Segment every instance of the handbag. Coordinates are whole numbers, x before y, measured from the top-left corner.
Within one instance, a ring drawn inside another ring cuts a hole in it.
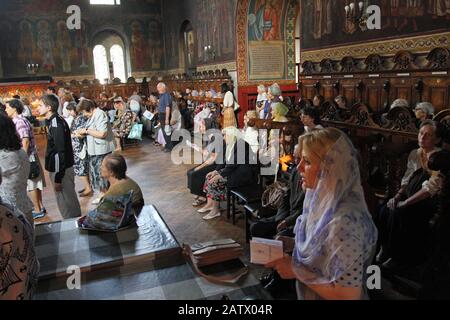
[[[219,284],[235,284],[245,275],[249,272],[248,267],[245,265],[238,270],[230,274],[218,276],[209,275],[203,272],[200,268],[203,267],[217,264],[237,259],[245,254],[241,245],[232,239],[223,239],[225,240],[220,240],[196,244],[191,246],[187,244],[183,244],[183,253],[192,266],[195,272],[200,276],[211,282]]]
[[[30,170],[28,178],[29,180],[33,180],[37,178],[41,175],[41,171],[39,162],[35,160],[35,158],[33,155],[33,160],[30,160]]]
[[[128,136],[128,139],[133,140],[142,140],[143,124],[137,123],[135,123],[132,127]]]
[[[262,206],[265,208],[269,207],[275,210],[277,210],[282,206],[284,198],[285,198],[289,189],[284,183],[276,181],[271,185],[267,187],[262,196]]]
[[[132,208],[132,201],[133,191],[128,192],[130,193],[118,196],[107,196],[103,198],[97,207],[89,212],[86,216],[79,219],[78,222],[78,227],[83,230],[87,230],[105,232],[116,232],[129,227],[135,222],[135,219]]]
[[[85,160],[87,155],[87,150],[86,143],[83,143],[83,146],[81,150],[78,155],[78,158],[82,160]]]

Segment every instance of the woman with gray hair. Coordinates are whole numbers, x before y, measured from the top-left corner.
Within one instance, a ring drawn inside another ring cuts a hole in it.
[[[271,116],[272,112],[272,105],[274,104],[282,101],[281,98],[282,93],[281,89],[279,85],[275,83],[268,88],[267,99],[266,103],[264,105],[263,113],[261,112],[260,118],[266,120]]]
[[[381,251],[377,258],[379,262],[386,262],[382,265],[388,269],[397,269],[401,266],[416,266],[426,259],[427,249],[426,245],[429,238],[429,221],[434,213],[435,203],[432,198],[439,193],[442,185],[442,178],[439,172],[433,171],[428,168],[428,160],[433,153],[441,150],[437,147],[441,140],[438,135],[436,123],[430,120],[426,120],[422,123],[418,137],[418,143],[420,148],[412,151],[408,159],[406,172],[401,182],[401,187],[397,195],[388,202],[382,209],[378,218],[378,228],[380,232]]]
[[[415,110],[415,114],[417,121],[417,126],[420,127],[421,123],[423,123],[425,120],[430,119],[433,117],[435,110],[432,104],[428,102],[419,102],[421,103],[417,103]]]
[[[402,107],[409,108],[409,104],[407,100],[403,99],[396,99],[391,105],[390,109],[392,110],[394,108],[398,107]]]

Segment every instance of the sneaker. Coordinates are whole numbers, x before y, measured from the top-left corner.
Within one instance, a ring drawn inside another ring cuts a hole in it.
[[[102,198],[100,197],[98,198],[97,198],[92,201],[92,205],[96,205],[100,204]]]
[[[32,212],[33,219],[40,219],[44,217],[45,217],[46,213],[47,212],[42,211],[40,212]]]
[[[205,220],[211,220],[217,218],[221,216],[221,212],[219,211],[213,211],[211,212],[202,218]]]

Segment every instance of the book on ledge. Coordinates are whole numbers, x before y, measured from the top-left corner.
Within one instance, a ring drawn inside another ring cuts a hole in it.
[[[250,242],[251,263],[259,265],[265,265],[269,263],[280,259],[284,257],[283,245],[283,241],[265,239],[261,238],[253,238]]]

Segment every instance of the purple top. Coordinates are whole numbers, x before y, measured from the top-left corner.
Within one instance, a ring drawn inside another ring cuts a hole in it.
[[[34,135],[32,126],[28,120],[24,117],[21,114],[13,119],[16,129],[20,139],[22,140],[25,138],[29,138],[30,142],[30,146],[28,152],[28,156],[30,156],[36,153],[36,147]]]

